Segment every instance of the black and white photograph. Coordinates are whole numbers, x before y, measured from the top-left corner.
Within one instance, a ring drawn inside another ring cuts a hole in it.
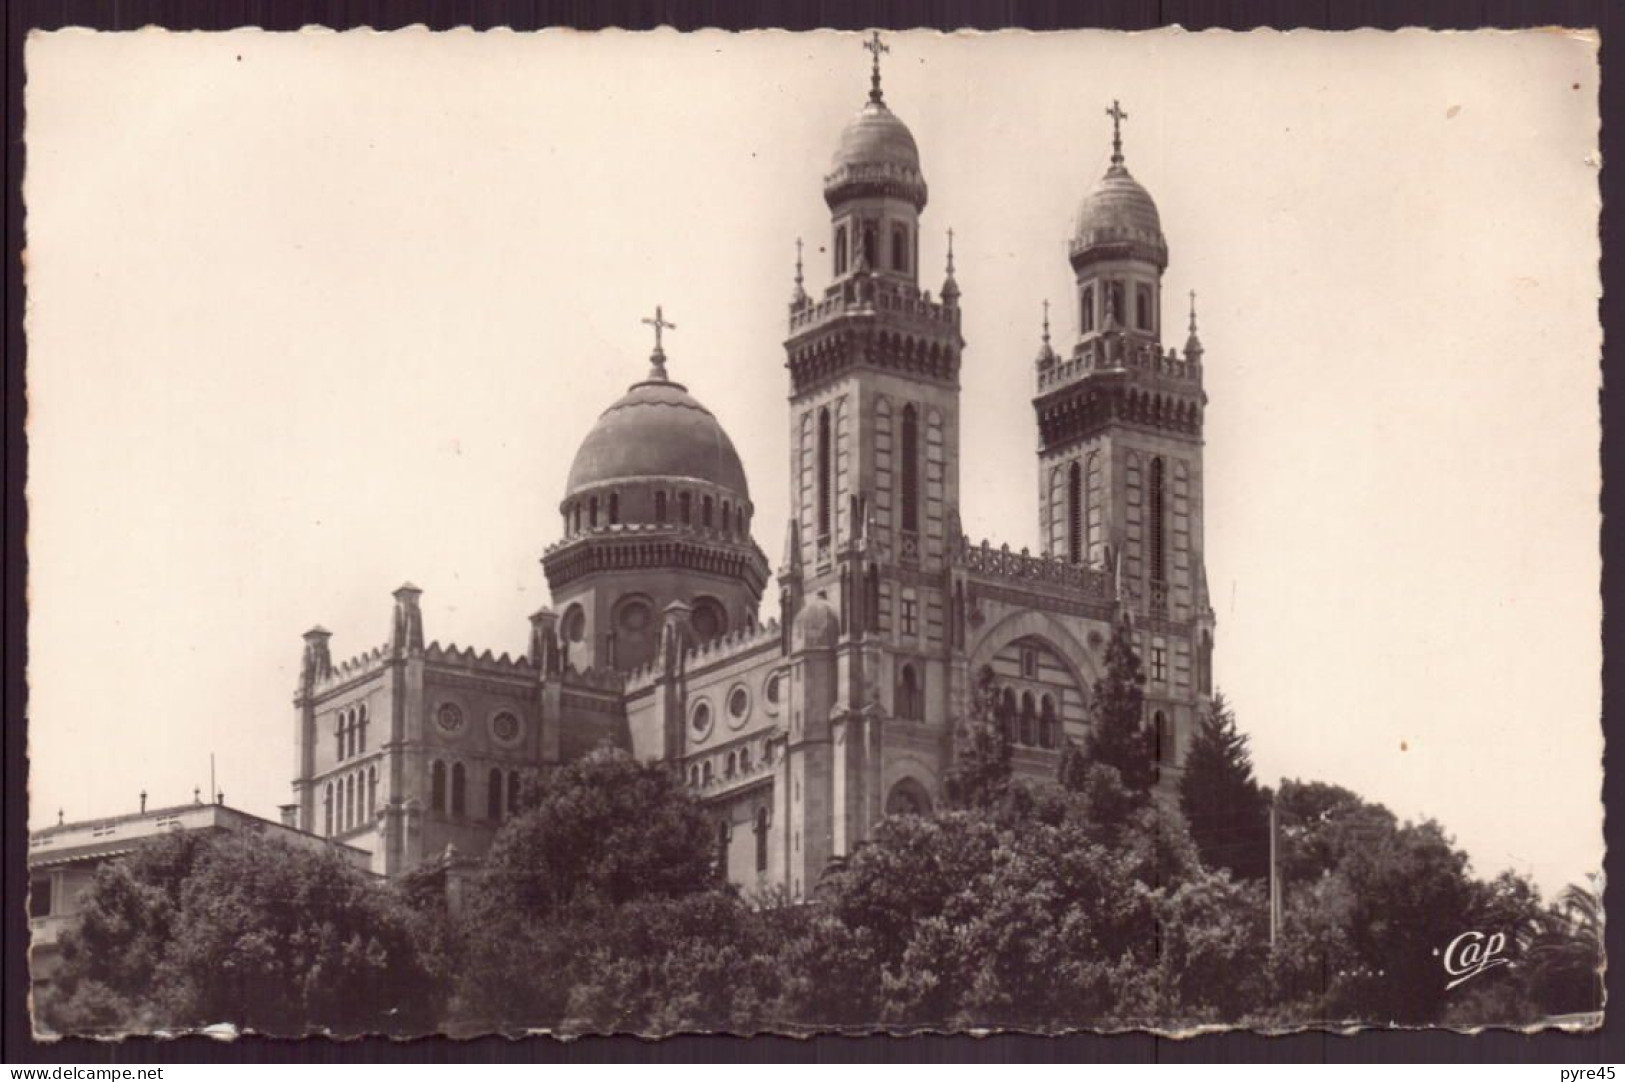
[[[1593,1031],[1604,1021],[1599,35],[1584,29],[1496,32],[391,31],[167,32],[34,31],[26,43],[28,1009],[36,1038],[679,1035],[1261,1033],[1382,1029]]]

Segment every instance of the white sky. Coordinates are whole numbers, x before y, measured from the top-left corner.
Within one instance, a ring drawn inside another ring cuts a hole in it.
[[[518,653],[546,589],[540,566],[574,449],[600,410],[645,371],[654,304],[680,325],[668,340],[672,372],[723,419],[747,465],[764,549],[776,564],[787,510],[783,347],[794,238],[808,239],[810,290],[827,281],[821,178],[841,127],[865,100],[868,57],[854,34],[103,34],[33,35],[27,58],[32,825],[133,810],[144,787],[155,805],[189,800],[214,754],[227,802],[268,816],[289,794],[299,633],[320,621],[342,659],[385,640],[394,586],[419,584],[429,637]],[[1186,290],[1199,290],[1207,379],[1207,565],[1218,621],[1217,678],[1251,737],[1261,780],[1323,779],[1451,829],[1484,875],[1511,865],[1551,892],[1601,865],[1596,45],[1561,33],[889,35],[885,95],[918,138],[932,197],[923,221],[925,285],[940,286],[944,229],[953,225],[964,309],[962,517],[971,536],[1038,546],[1031,373],[1041,299],[1053,299],[1062,347],[1072,338],[1065,242],[1076,205],[1107,164],[1110,100],[1123,100],[1127,165],[1157,198],[1172,253],[1164,291],[1168,327],[1182,327]]]

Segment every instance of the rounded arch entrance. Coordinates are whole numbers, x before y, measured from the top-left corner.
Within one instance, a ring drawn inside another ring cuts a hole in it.
[[[933,804],[930,796],[924,785],[911,776],[905,776],[894,783],[887,794],[885,805],[885,814],[889,816],[910,814],[927,817],[933,814]]]
[[[995,691],[994,702],[1012,740],[1019,746],[1049,749],[1063,747],[1068,739],[1081,740],[1086,730],[1088,702],[1100,672],[1093,658],[1071,630],[1048,614],[1028,610],[1014,613],[990,627],[973,646],[970,653],[971,680],[980,681],[984,672],[991,673]]]

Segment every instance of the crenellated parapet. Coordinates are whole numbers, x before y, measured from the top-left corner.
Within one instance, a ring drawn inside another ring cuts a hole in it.
[[[1051,556],[1033,555],[1026,550],[1014,551],[1006,544],[995,549],[988,540],[974,546],[966,537],[954,554],[956,564],[980,580],[1011,584],[1048,593],[1061,592],[1081,598],[1111,602],[1117,599],[1116,587],[1112,576],[1104,568],[1072,563]]]
[[[685,656],[685,671],[693,671],[698,667],[719,664],[740,656],[748,654],[765,646],[778,646],[781,639],[781,629],[777,619],[772,619],[763,624],[742,627],[692,647]]]
[[[491,650],[478,651],[471,647],[460,647],[455,644],[442,645],[436,641],[430,643],[424,650],[424,660],[434,664],[454,666],[465,669],[502,675],[515,675],[534,676],[537,670],[529,659],[522,656],[514,658],[505,652],[495,656]]]
[[[312,691],[317,694],[345,685],[384,669],[391,658],[389,644],[383,644],[338,663],[317,674],[313,683]]]
[[[1183,357],[1172,347],[1164,353],[1151,343],[1119,340],[1114,344],[1106,335],[1080,343],[1070,357],[1064,359],[1052,354],[1036,366],[1036,393],[1042,396],[1101,373],[1133,373],[1142,381],[1153,385],[1168,384],[1171,390],[1200,394],[1203,374],[1199,355]]]

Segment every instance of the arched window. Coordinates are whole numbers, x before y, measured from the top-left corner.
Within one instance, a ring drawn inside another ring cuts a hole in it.
[[[837,228],[835,236],[834,249],[834,273],[838,276],[846,273],[848,248],[847,233],[847,228],[843,225]]]
[[[463,763],[455,763],[452,769],[451,794],[451,813],[455,816],[461,816],[466,814],[466,771]]]
[[[1136,327],[1143,331],[1150,331],[1153,325],[1152,314],[1152,295],[1150,287],[1144,284],[1137,284],[1136,289]]]
[[[897,713],[899,717],[913,721],[923,720],[923,698],[915,670],[912,665],[906,664],[900,667],[897,694]]]
[[[1055,702],[1051,695],[1046,694],[1041,698],[1039,729],[1040,745],[1045,748],[1054,748],[1056,744],[1056,727]]]
[[[446,767],[444,762],[436,760],[433,764],[431,770],[431,807],[433,811],[442,812],[446,811]]]
[[[1174,760],[1174,737],[1166,715],[1163,711],[1159,710],[1154,713],[1155,758],[1158,762],[1171,764]]]
[[[906,228],[901,225],[895,225],[892,234],[892,265],[894,270],[905,273],[909,270],[908,236]]]
[[[878,257],[878,236],[876,226],[872,223],[865,223],[863,230],[863,253],[866,262],[871,269],[878,269],[880,265]]]
[[[738,771],[738,761],[736,752],[730,752],[727,758],[725,772],[725,777],[730,778],[735,777]]]
[[[1093,332],[1096,324],[1095,309],[1095,299],[1093,286],[1087,286],[1082,290],[1081,297],[1080,326],[1083,333]]]
[[[691,787],[698,787],[700,784],[700,770],[698,764],[691,764],[689,771],[689,783]]]
[[[751,765],[751,754],[749,746],[746,746],[740,749],[739,756],[739,768],[742,773],[749,772]]]
[[[657,491],[654,495],[654,512],[656,523],[665,523],[667,520],[667,494],[663,491]]]
[[[741,537],[745,536],[745,520],[742,506],[736,506],[735,511],[735,533]]]
[[[678,499],[679,507],[679,517],[682,525],[689,525],[692,521],[692,495],[687,492],[681,492]]]
[[[1035,698],[1032,692],[1023,692],[1021,707],[1020,724],[1020,741],[1023,745],[1032,746],[1037,743],[1037,727],[1036,704]]]
[[[720,524],[722,531],[726,534],[731,532],[733,522],[731,512],[731,505],[729,501],[723,500],[721,504],[720,515]]]
[[[367,790],[366,813],[368,822],[373,821],[376,816],[377,798],[377,770],[376,765],[368,768],[367,783]]]
[[[1077,564],[1083,562],[1083,547],[1085,514],[1083,494],[1082,469],[1079,462],[1073,461],[1067,471],[1067,522],[1068,538],[1067,551],[1069,563]]]
[[[345,792],[344,809],[344,830],[349,830],[354,826],[356,819],[356,797],[355,776],[352,774],[344,779],[343,783]]]
[[[345,739],[344,716],[342,712],[335,715],[334,721],[335,745],[335,761],[342,761],[345,756]]]
[[[589,527],[596,528],[598,524],[598,500],[596,496],[589,499]]]
[[[766,807],[759,807],[756,811],[754,819],[756,870],[759,874],[768,871],[768,844],[769,840],[768,813]]]
[[[608,498],[607,513],[609,525],[614,525],[619,523],[619,514],[618,493],[611,493]]]
[[[499,820],[502,816],[503,805],[502,796],[502,773],[499,769],[493,768],[488,773],[487,796],[487,819],[494,821]]]
[[[902,529],[911,532],[918,532],[918,417],[914,404],[907,404],[902,411],[901,436],[899,451],[900,460],[901,486],[900,500]]]
[[[507,810],[510,815],[515,814],[519,811],[520,786],[519,775],[517,771],[510,771],[508,775],[507,796]]]
[[[1105,285],[1106,322],[1110,325],[1122,326],[1126,317],[1124,303],[1124,284],[1121,280],[1108,281]]]
[[[323,800],[324,808],[324,833],[330,837],[334,832],[334,788],[330,781],[325,787]]]
[[[577,503],[572,507],[573,515],[573,531],[578,533],[581,529],[581,505]]]
[[[816,480],[817,486],[817,536],[821,538],[829,537],[830,531],[831,490],[831,425],[828,407],[820,410],[818,415]]]
[[[713,767],[710,760],[706,760],[702,765],[701,772],[701,785],[708,785],[712,782],[713,776]]]
[[[709,529],[713,527],[713,498],[709,495],[705,495],[702,499],[702,517],[701,522],[702,528]]]
[[[1164,528],[1165,506],[1165,470],[1163,457],[1158,456],[1151,459],[1150,472],[1149,517],[1151,578],[1157,582],[1165,582],[1165,545]]]

